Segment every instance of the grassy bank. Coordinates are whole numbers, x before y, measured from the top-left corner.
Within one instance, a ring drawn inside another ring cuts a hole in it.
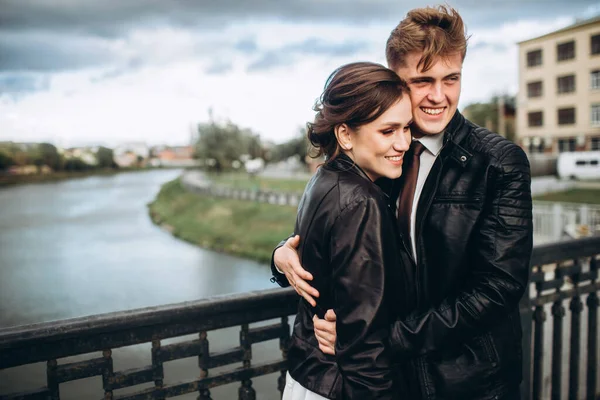
[[[154,201],[149,206],[150,214],[154,222],[161,225],[180,238],[201,247],[263,262],[269,262],[274,246],[283,238],[287,237],[293,230],[296,214],[296,207],[278,206],[248,201],[240,201],[200,196],[188,192],[182,187],[179,178],[164,185]]]
[[[551,193],[544,195],[534,197],[534,200],[546,201],[561,202],[583,203],[588,204],[600,204],[600,189],[573,189],[563,192]]]
[[[221,174],[209,174],[208,176],[211,181],[219,186],[234,187],[240,189],[259,190],[270,191],[268,190],[287,192],[297,192],[302,193],[309,178],[303,179],[298,179],[288,178],[284,179],[278,178],[269,178],[257,176],[250,176],[245,173],[223,173]]]

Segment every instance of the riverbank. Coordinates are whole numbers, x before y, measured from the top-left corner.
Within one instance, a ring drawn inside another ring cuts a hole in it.
[[[165,168],[130,168],[104,169],[85,171],[66,171],[54,172],[46,174],[18,175],[4,175],[0,174],[0,188],[9,186],[39,183],[51,183],[71,179],[79,179],[94,176],[111,176],[119,173],[148,171],[158,169],[167,169]],[[182,169],[180,168],[171,168],[174,169]]]
[[[266,263],[270,261],[273,249],[280,240],[290,235],[294,226],[297,208],[292,206],[278,206],[250,201],[237,200],[200,196],[186,191],[179,178],[163,185],[155,200],[149,204],[149,212],[153,221],[179,238],[205,248]]]

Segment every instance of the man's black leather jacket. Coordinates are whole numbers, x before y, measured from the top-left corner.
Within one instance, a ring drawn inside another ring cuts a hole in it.
[[[391,325],[390,341],[397,354],[411,360],[412,382],[419,382],[411,389],[420,391],[412,397],[426,399],[459,399],[478,400],[502,398],[507,392],[517,390],[522,377],[521,327],[518,303],[527,286],[532,245],[532,211],[529,162],[523,150],[512,142],[473,124],[457,112],[445,131],[444,144],[425,183],[418,205],[416,219],[416,244],[418,264],[413,263],[414,289],[417,306],[407,317],[398,320]],[[401,180],[377,182],[396,200],[402,184]],[[283,276],[273,269],[280,282]]]
[[[304,300],[300,301],[288,353],[289,371],[292,377],[307,389],[332,399],[402,399],[405,394],[394,377],[388,337],[390,324],[409,309],[404,300],[416,298],[405,289],[407,279],[403,265],[410,270],[410,260],[407,252],[398,246],[399,238],[388,196],[376,185],[349,158],[342,154],[320,168],[308,184],[299,206],[295,232],[302,237],[299,253],[301,261],[313,275],[313,284],[321,293],[316,309]],[[334,308],[337,315],[337,327],[336,356],[327,356],[320,351],[315,337],[312,319],[315,313],[323,317],[324,310]]]

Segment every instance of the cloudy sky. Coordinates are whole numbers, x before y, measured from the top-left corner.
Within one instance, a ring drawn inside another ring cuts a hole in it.
[[[259,133],[264,139],[281,142],[292,138],[303,124],[314,116],[311,108],[329,74],[338,66],[351,61],[367,60],[385,63],[384,48],[388,34],[409,9],[434,4],[414,0],[161,0],[0,0],[0,140],[27,141],[49,141],[62,146],[93,144],[114,145],[121,142],[144,141],[150,144],[186,144],[194,125],[208,120],[211,113],[216,120],[228,120]],[[600,2],[588,0],[455,0],[447,2],[461,13],[472,36],[464,70],[461,108],[475,101],[482,101],[497,93],[515,93],[517,89],[517,42],[566,26],[576,20],[600,14]]]

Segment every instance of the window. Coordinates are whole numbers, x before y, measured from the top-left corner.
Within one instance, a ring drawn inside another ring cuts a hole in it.
[[[575,151],[576,145],[576,139],[574,138],[566,138],[564,139],[560,139],[558,140],[559,152],[570,152]]]
[[[575,108],[565,108],[561,109],[558,109],[558,124],[561,125],[565,125],[574,124],[575,122]]]
[[[577,166],[583,166],[587,165],[594,166],[598,165],[598,160],[594,159],[595,160],[577,160],[576,163]]]
[[[543,50],[539,49],[538,50],[534,50],[527,53],[527,65],[528,67],[532,67],[537,66],[542,64],[542,51]]]
[[[535,82],[531,82],[527,84],[527,88],[528,96],[529,98],[538,97],[542,96],[542,81],[537,81]]]
[[[537,140],[535,138],[529,142],[527,148],[527,149],[530,154],[537,153],[544,153],[544,145],[542,141],[538,137]]]
[[[570,93],[575,91],[575,75],[566,75],[568,76],[558,77],[557,80],[557,93],[559,94],[566,93]]]
[[[542,111],[539,111],[535,112],[529,112],[528,115],[528,123],[529,127],[533,127],[542,126],[543,124],[543,113]]]
[[[575,58],[575,41],[569,41],[571,42],[562,43],[557,45],[557,61],[562,61],[571,59]]]
[[[594,126],[600,126],[600,104],[592,104],[591,109],[591,125]]]
[[[590,75],[591,81],[591,89],[600,89],[600,70],[593,70]]]
[[[600,150],[600,137],[592,137],[591,140],[591,150]]]
[[[592,55],[596,54],[600,54],[600,34],[596,34],[591,37],[591,53]]]

